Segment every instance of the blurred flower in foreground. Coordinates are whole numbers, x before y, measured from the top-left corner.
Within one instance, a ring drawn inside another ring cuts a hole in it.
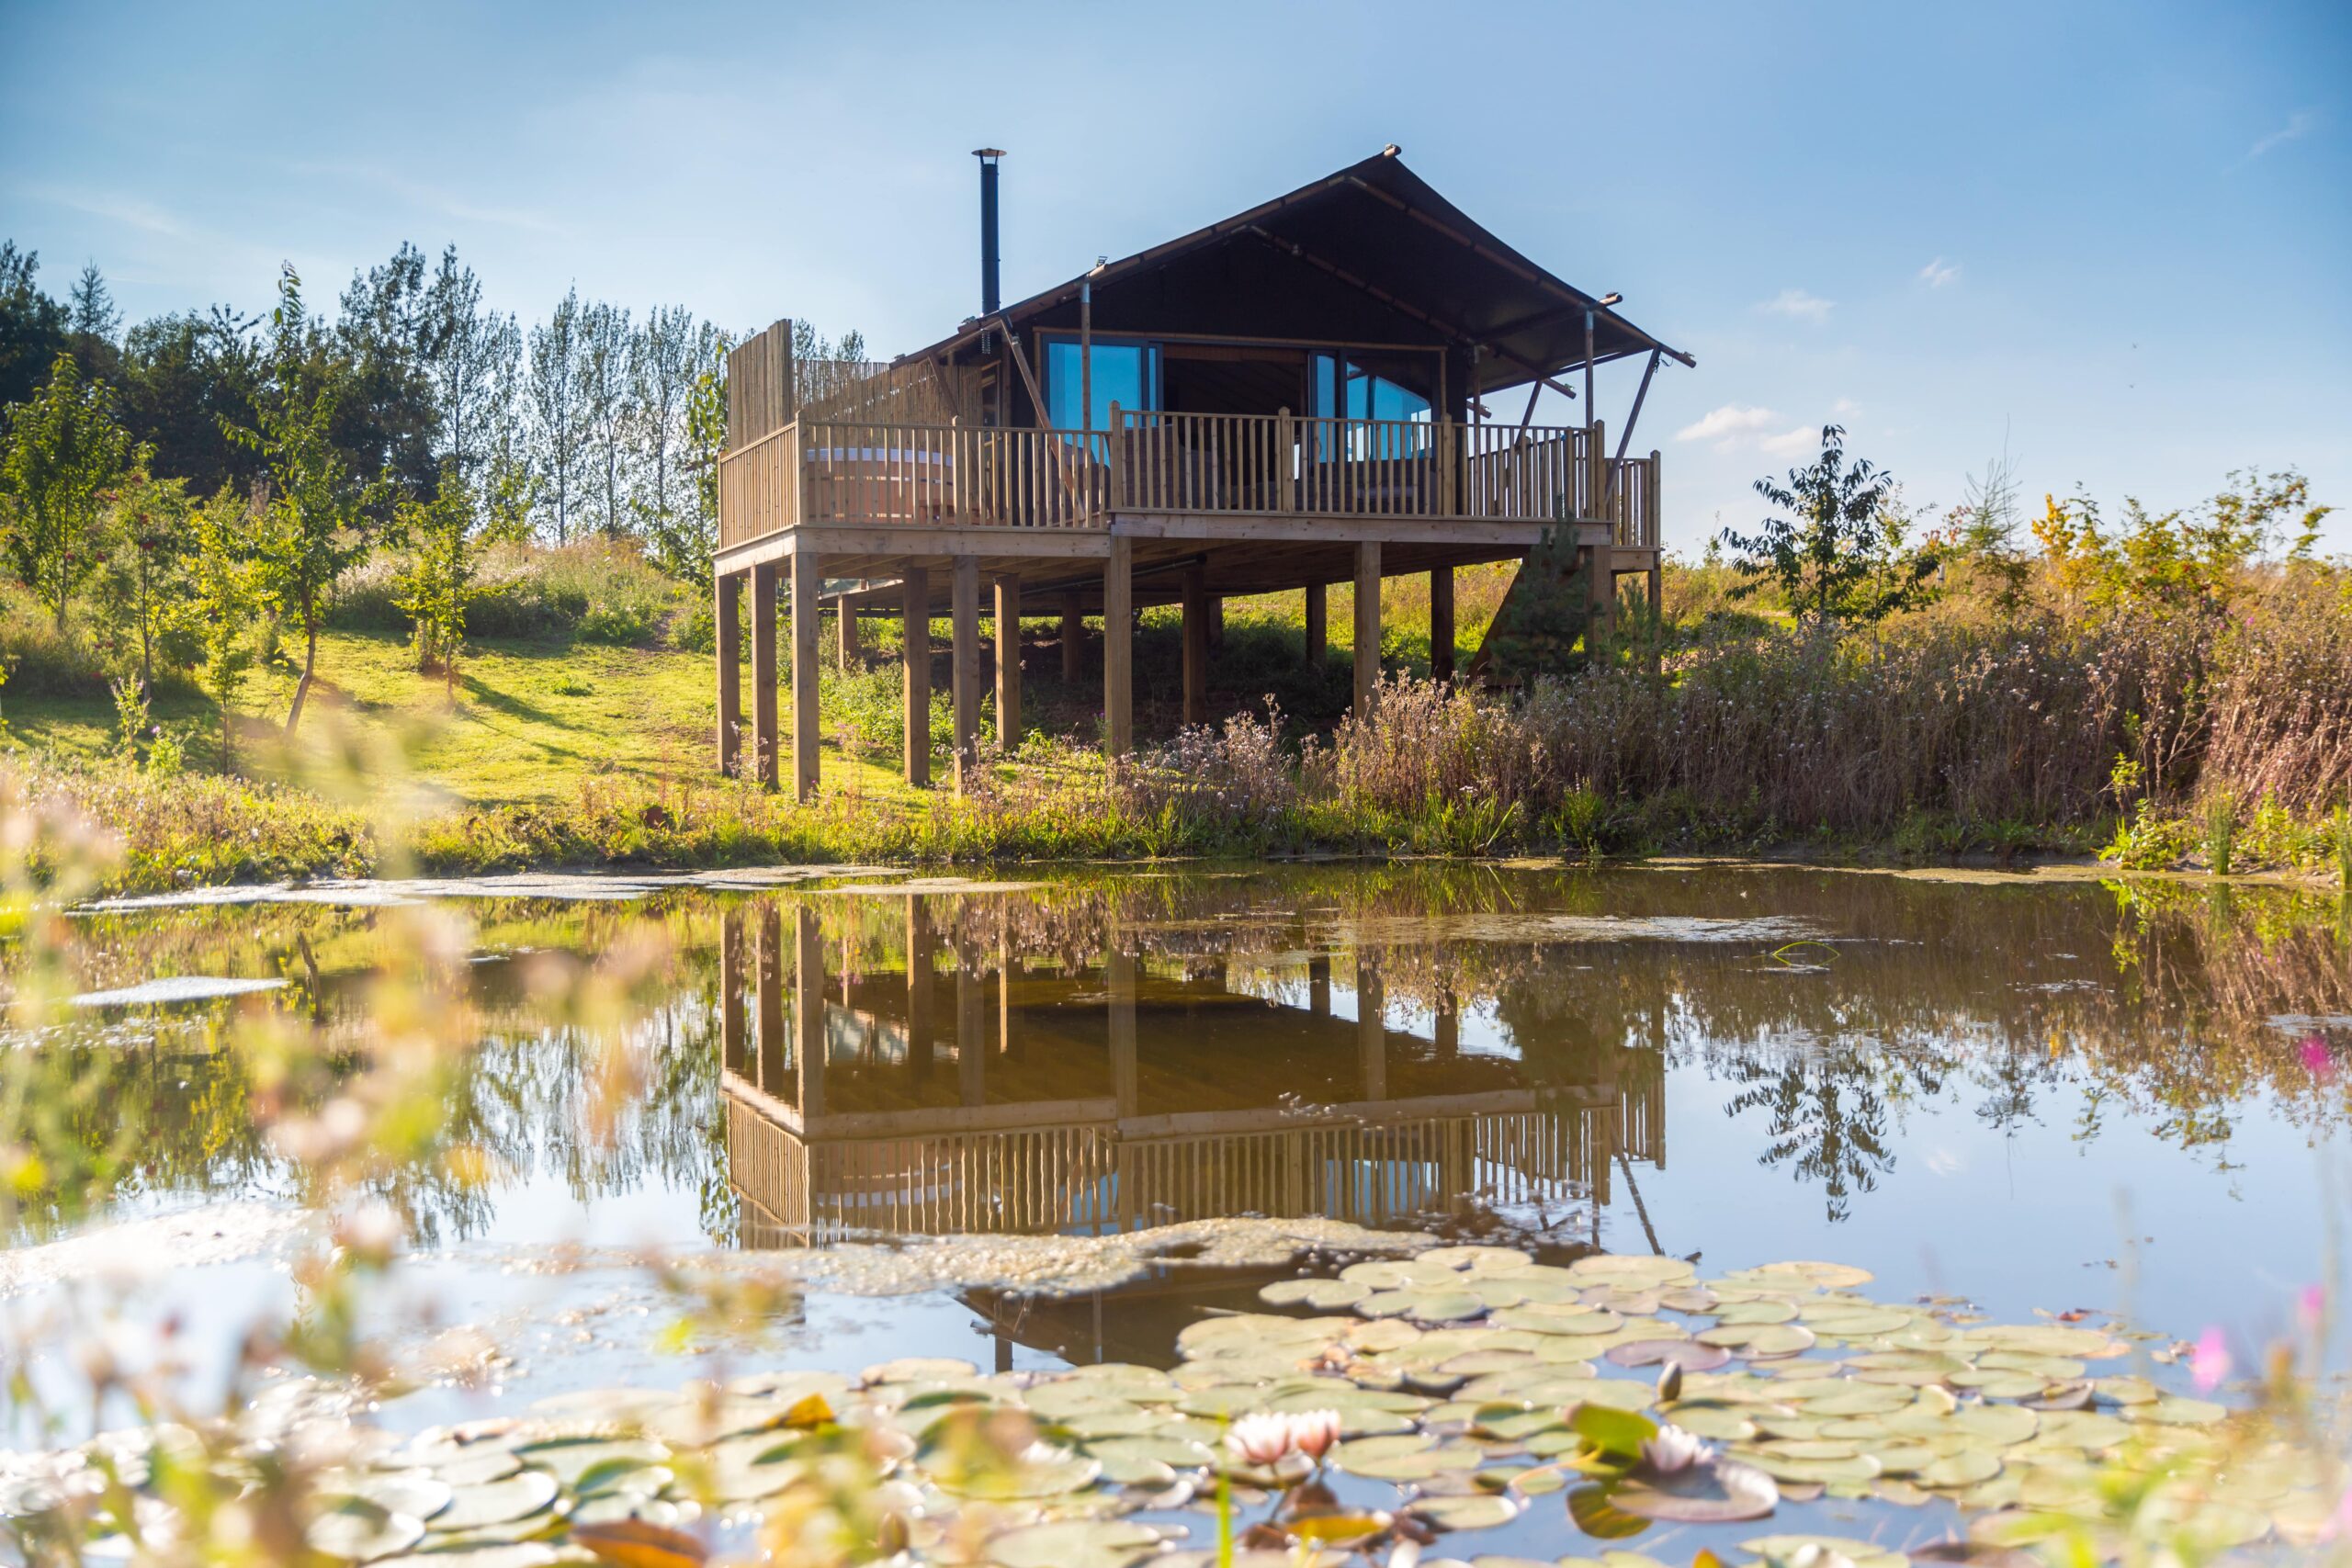
[[[2218,1325],[2207,1327],[2195,1344],[2190,1356],[2191,1379],[2199,1393],[2211,1393],[2221,1385],[2231,1374],[2233,1360],[2222,1332]]]

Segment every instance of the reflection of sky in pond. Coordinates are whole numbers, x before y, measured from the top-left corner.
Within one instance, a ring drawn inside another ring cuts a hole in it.
[[[2301,1042],[2351,1045],[2352,987],[2334,915],[2274,890],[2225,895],[1730,869],[1569,872],[1317,867],[1218,876],[1086,874],[1014,892],[754,897],[657,886],[627,903],[467,901],[481,953],[468,980],[491,1037],[451,1095],[452,1127],[495,1156],[492,1181],[470,1191],[416,1170],[401,1180],[449,1314],[531,1310],[585,1288],[506,1279],[500,1259],[554,1241],[677,1247],[782,1245],[857,1225],[1050,1230],[1256,1210],[1428,1226],[1544,1247],[1697,1253],[1702,1272],[1788,1258],[1837,1258],[1876,1270],[1883,1298],[1948,1291],[2005,1314],[2127,1305],[2177,1334],[2223,1322],[2249,1338],[2285,1325],[2293,1292],[2319,1270],[2340,1192],[2344,1086],[2312,1073]],[[85,990],[119,991],[175,974],[292,982],[264,997],[167,1009],[149,1051],[110,1013],[103,1046],[40,1048],[55,1073],[111,1073],[107,1104],[141,1123],[142,1149],[119,1213],[240,1195],[291,1203],[301,1184],[251,1124],[239,1069],[193,1043],[235,1005],[319,1009],[329,1028],[362,1003],[378,910],[286,904],[94,915]],[[636,1085],[604,1147],[583,1137],[594,1075],[576,1039],[534,1012],[521,976],[531,953],[603,953],[650,923],[680,955],[628,1033]],[[975,1355],[972,1312],[933,1296],[810,1308],[797,1359],[850,1323],[900,1326],[903,1344]],[[277,1291],[266,1268],[211,1265],[173,1278],[206,1323]],[[801,1070],[795,997],[822,985],[822,1073]],[[723,975],[743,988],[734,1035],[715,1003]],[[1382,1030],[1365,1030],[1363,986],[1379,987]],[[910,986],[910,949],[929,953],[929,986]]]

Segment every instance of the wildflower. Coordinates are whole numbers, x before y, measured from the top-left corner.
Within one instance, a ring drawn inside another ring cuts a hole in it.
[[[1640,1447],[1642,1461],[1651,1471],[1662,1474],[1673,1474],[1712,1461],[1713,1450],[1689,1431],[1669,1423],[1661,1425],[1655,1437],[1642,1441]]]
[[[2328,1043],[2324,1036],[2315,1032],[2300,1042],[2299,1048],[2301,1061],[2306,1069],[2315,1077],[2333,1077],[2334,1062]]]
[[[2190,1359],[2192,1382],[2200,1393],[2211,1393],[2227,1379],[2232,1369],[2232,1359],[2223,1334],[2218,1326],[2208,1326],[2193,1347]]]
[[[1259,1413],[1241,1417],[1234,1422],[1225,1437],[1226,1445],[1236,1456],[1250,1464],[1271,1467],[1294,1448],[1290,1418],[1281,1414]]]

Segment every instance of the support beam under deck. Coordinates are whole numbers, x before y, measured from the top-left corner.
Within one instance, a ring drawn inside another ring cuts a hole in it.
[[[819,649],[821,579],[820,558],[812,555],[795,555],[791,560],[790,604],[793,786],[796,800],[805,804],[814,798],[820,784]],[[844,611],[842,623],[854,626],[854,615]]]
[[[722,775],[735,775],[740,766],[741,694],[741,573],[719,573],[715,580],[715,642],[717,693],[716,742],[718,767]]]
[[[1132,675],[1133,600],[1132,541],[1124,536],[1113,536],[1104,570],[1103,604],[1104,648],[1103,658],[1106,745],[1109,757],[1114,761],[1128,756],[1133,750],[1133,683]]]
[[[1022,736],[1021,643],[1021,581],[1018,577],[1000,576],[994,583],[994,640],[998,750],[1008,756],[1019,749]]]
[[[930,613],[927,569],[910,564],[904,571],[901,584],[903,690],[904,776],[910,786],[926,787],[930,780],[930,721],[931,696]]]
[[[1181,604],[1182,617],[1182,722],[1188,726],[1206,724],[1206,670],[1210,639],[1204,566],[1196,562],[1183,570]]]
[[[763,787],[775,789],[779,778],[777,644],[777,594],[778,569],[775,563],[763,563],[752,569],[752,644],[754,731],[757,775]]]
[[[1450,567],[1432,568],[1430,574],[1430,673],[1433,681],[1450,681],[1453,673],[1455,628],[1453,569]]]
[[[1378,542],[1367,541],[1356,546],[1353,604],[1353,705],[1358,716],[1368,716],[1375,697],[1380,675],[1382,547]]]
[[[1308,668],[1319,670],[1327,658],[1329,638],[1327,592],[1326,585],[1320,581],[1308,584],[1304,591],[1305,657]]]
[[[978,725],[981,697],[979,629],[979,564],[976,558],[959,557],[953,561],[951,580],[953,770],[954,785],[959,795],[970,785],[977,762]]]

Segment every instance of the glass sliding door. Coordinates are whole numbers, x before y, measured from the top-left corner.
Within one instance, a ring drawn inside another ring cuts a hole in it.
[[[1045,344],[1046,419],[1052,428],[1073,431],[1089,426],[1100,434],[1108,428],[1110,406],[1114,402],[1126,412],[1159,408],[1159,358],[1157,344],[1133,341],[1096,339],[1091,343],[1091,419],[1082,405],[1087,378],[1080,344],[1073,339],[1049,338]]]

